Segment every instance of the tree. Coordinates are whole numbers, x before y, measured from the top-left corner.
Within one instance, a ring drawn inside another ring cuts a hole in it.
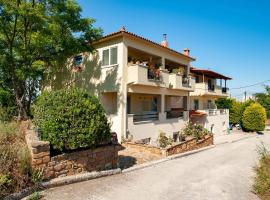
[[[233,100],[229,98],[219,98],[221,99],[217,99],[215,102],[217,106],[218,109],[230,109],[232,106]]]
[[[263,131],[265,128],[266,116],[266,112],[263,106],[262,106],[258,103],[254,103],[252,104],[246,108],[243,114],[242,121],[243,129],[246,131]]]
[[[229,111],[229,120],[231,124],[235,125],[240,123],[242,114],[241,111],[241,103],[235,100],[233,100],[232,103],[232,105]]]
[[[268,120],[270,117],[270,88],[269,86],[265,86],[265,88],[266,92],[264,93],[259,93],[255,94],[256,101],[262,105],[266,110]]]
[[[90,18],[82,18],[81,13],[82,9],[75,0],[61,0],[57,1],[53,0],[0,0],[0,77],[5,77],[4,80],[14,95],[18,110],[18,115],[19,119],[24,119],[28,117],[31,102],[37,95],[39,91],[40,83],[44,75],[53,71],[58,66],[62,66],[68,58],[81,52],[89,51],[93,51],[92,42],[101,37],[101,30],[93,27],[94,20]]]

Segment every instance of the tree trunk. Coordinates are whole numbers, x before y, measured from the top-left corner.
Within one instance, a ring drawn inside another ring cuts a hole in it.
[[[25,103],[25,99],[23,93],[21,93],[18,89],[14,92],[16,92],[16,103],[18,107],[18,119],[19,121],[26,120],[28,119],[27,112],[26,104]]]

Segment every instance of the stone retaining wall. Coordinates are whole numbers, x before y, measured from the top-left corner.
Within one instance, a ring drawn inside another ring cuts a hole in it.
[[[201,148],[208,146],[213,145],[213,137],[212,135],[210,136],[206,136],[205,139],[197,141],[196,140],[195,138],[178,144],[165,148],[161,148],[153,146],[140,144],[132,143],[131,142],[123,143],[122,146],[127,147],[134,148],[140,151],[142,151],[160,155],[164,157],[176,154],[182,153],[193,150]]]
[[[43,170],[45,180],[63,176],[72,175],[88,171],[88,172],[109,169],[117,168],[118,163],[118,151],[121,149],[119,145],[111,145],[95,148],[97,149],[90,149],[67,153],[51,157],[50,152],[50,143],[46,141],[40,141],[35,131],[33,130],[27,130],[25,136],[27,144],[31,154],[32,163],[32,167],[35,169]]]
[[[198,141],[195,140],[197,139],[192,139],[188,141],[178,144],[168,148],[166,148],[165,152],[166,156],[168,156],[176,154],[182,153],[193,150],[201,148],[208,146],[213,145],[213,137],[212,135],[210,136],[206,136],[206,138],[202,140]]]

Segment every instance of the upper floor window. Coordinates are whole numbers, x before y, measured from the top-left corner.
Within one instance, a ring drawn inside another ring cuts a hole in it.
[[[117,64],[118,62],[118,58],[117,60],[118,56],[117,47],[111,47],[113,48],[103,50],[102,53],[102,66],[113,65]]]

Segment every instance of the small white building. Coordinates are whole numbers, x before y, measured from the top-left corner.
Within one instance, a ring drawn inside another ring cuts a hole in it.
[[[70,60],[66,67],[57,72],[53,77],[48,78],[47,89],[55,89],[74,85],[98,96],[110,120],[112,125],[111,129],[117,133],[119,141],[123,138],[131,138],[134,140],[149,138],[154,141],[158,136],[160,131],[164,131],[168,135],[172,136],[174,132],[179,132],[189,120],[189,111],[193,104],[191,106],[190,94],[195,98],[197,85],[194,77],[190,74],[191,62],[196,60],[189,55],[189,50],[185,49],[182,53],[169,48],[165,34],[164,41],[160,44],[127,31],[123,27],[121,30],[103,37],[98,41],[94,43],[96,51],[94,54],[83,53]],[[220,91],[216,97],[222,96],[223,92]]]

